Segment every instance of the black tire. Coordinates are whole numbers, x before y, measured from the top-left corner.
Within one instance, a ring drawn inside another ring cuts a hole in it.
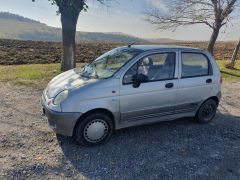
[[[81,145],[88,146],[94,146],[99,145],[103,143],[108,141],[110,139],[113,132],[113,123],[110,117],[107,115],[101,112],[94,112],[89,114],[88,114],[82,119],[80,119],[80,121],[76,126],[74,135],[75,137],[76,142]],[[105,133],[100,138],[96,137],[97,135],[98,137],[99,133],[94,133],[99,129],[100,126],[100,134]],[[89,134],[90,131],[90,136]],[[104,131],[103,129],[104,127]]]
[[[215,100],[211,99],[210,99],[206,101],[201,105],[201,106],[198,111],[196,115],[196,118],[199,123],[207,123],[211,121],[215,117],[217,108],[217,104]]]

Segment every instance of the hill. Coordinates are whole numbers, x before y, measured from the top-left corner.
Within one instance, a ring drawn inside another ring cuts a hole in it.
[[[5,39],[31,40],[38,41],[61,41],[61,28],[54,28],[40,22],[14,14],[6,12],[0,12],[0,38]],[[128,35],[121,33],[111,33],[89,32],[77,32],[76,37],[76,41],[93,42],[100,42],[123,43],[130,43],[134,42],[138,43],[143,42],[147,42],[147,40]]]

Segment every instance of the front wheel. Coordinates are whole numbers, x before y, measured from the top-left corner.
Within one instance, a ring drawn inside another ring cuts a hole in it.
[[[211,121],[215,116],[217,108],[217,104],[215,100],[210,99],[206,101],[201,105],[201,106],[198,111],[196,115],[196,118],[199,123],[207,123]]]
[[[113,124],[111,118],[107,115],[103,113],[99,112],[93,112],[82,119],[82,120],[77,126],[75,130],[75,138],[77,142],[78,143],[82,145],[89,146],[94,146],[99,145],[109,140],[113,132]]]

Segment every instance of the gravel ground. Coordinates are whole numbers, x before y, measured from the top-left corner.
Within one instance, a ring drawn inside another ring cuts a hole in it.
[[[115,132],[109,143],[98,147],[89,148],[77,146],[68,138],[55,135],[48,127],[46,119],[41,114],[39,103],[41,92],[36,89],[15,87],[7,84],[1,84],[0,91],[0,179],[21,179],[32,178],[43,179],[47,178],[52,179],[63,179],[67,178],[72,179],[240,179],[240,83],[225,83],[223,86],[223,97],[215,120],[209,124],[200,125],[192,119],[181,119],[169,122],[164,122],[151,125],[129,128]]]

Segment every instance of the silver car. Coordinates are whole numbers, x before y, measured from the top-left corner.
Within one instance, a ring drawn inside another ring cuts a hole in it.
[[[99,144],[109,140],[114,130],[123,128],[133,126],[171,120],[184,117],[195,117],[198,122],[203,123],[209,122],[214,118],[221,95],[221,75],[214,59],[209,53],[204,50],[184,47],[147,45],[135,45],[133,46],[119,47],[104,54],[83,68],[70,70],[59,75],[52,79],[44,91],[42,97],[42,102],[43,110],[48,119],[49,125],[57,134],[69,136],[73,136],[78,143],[90,146]]]

